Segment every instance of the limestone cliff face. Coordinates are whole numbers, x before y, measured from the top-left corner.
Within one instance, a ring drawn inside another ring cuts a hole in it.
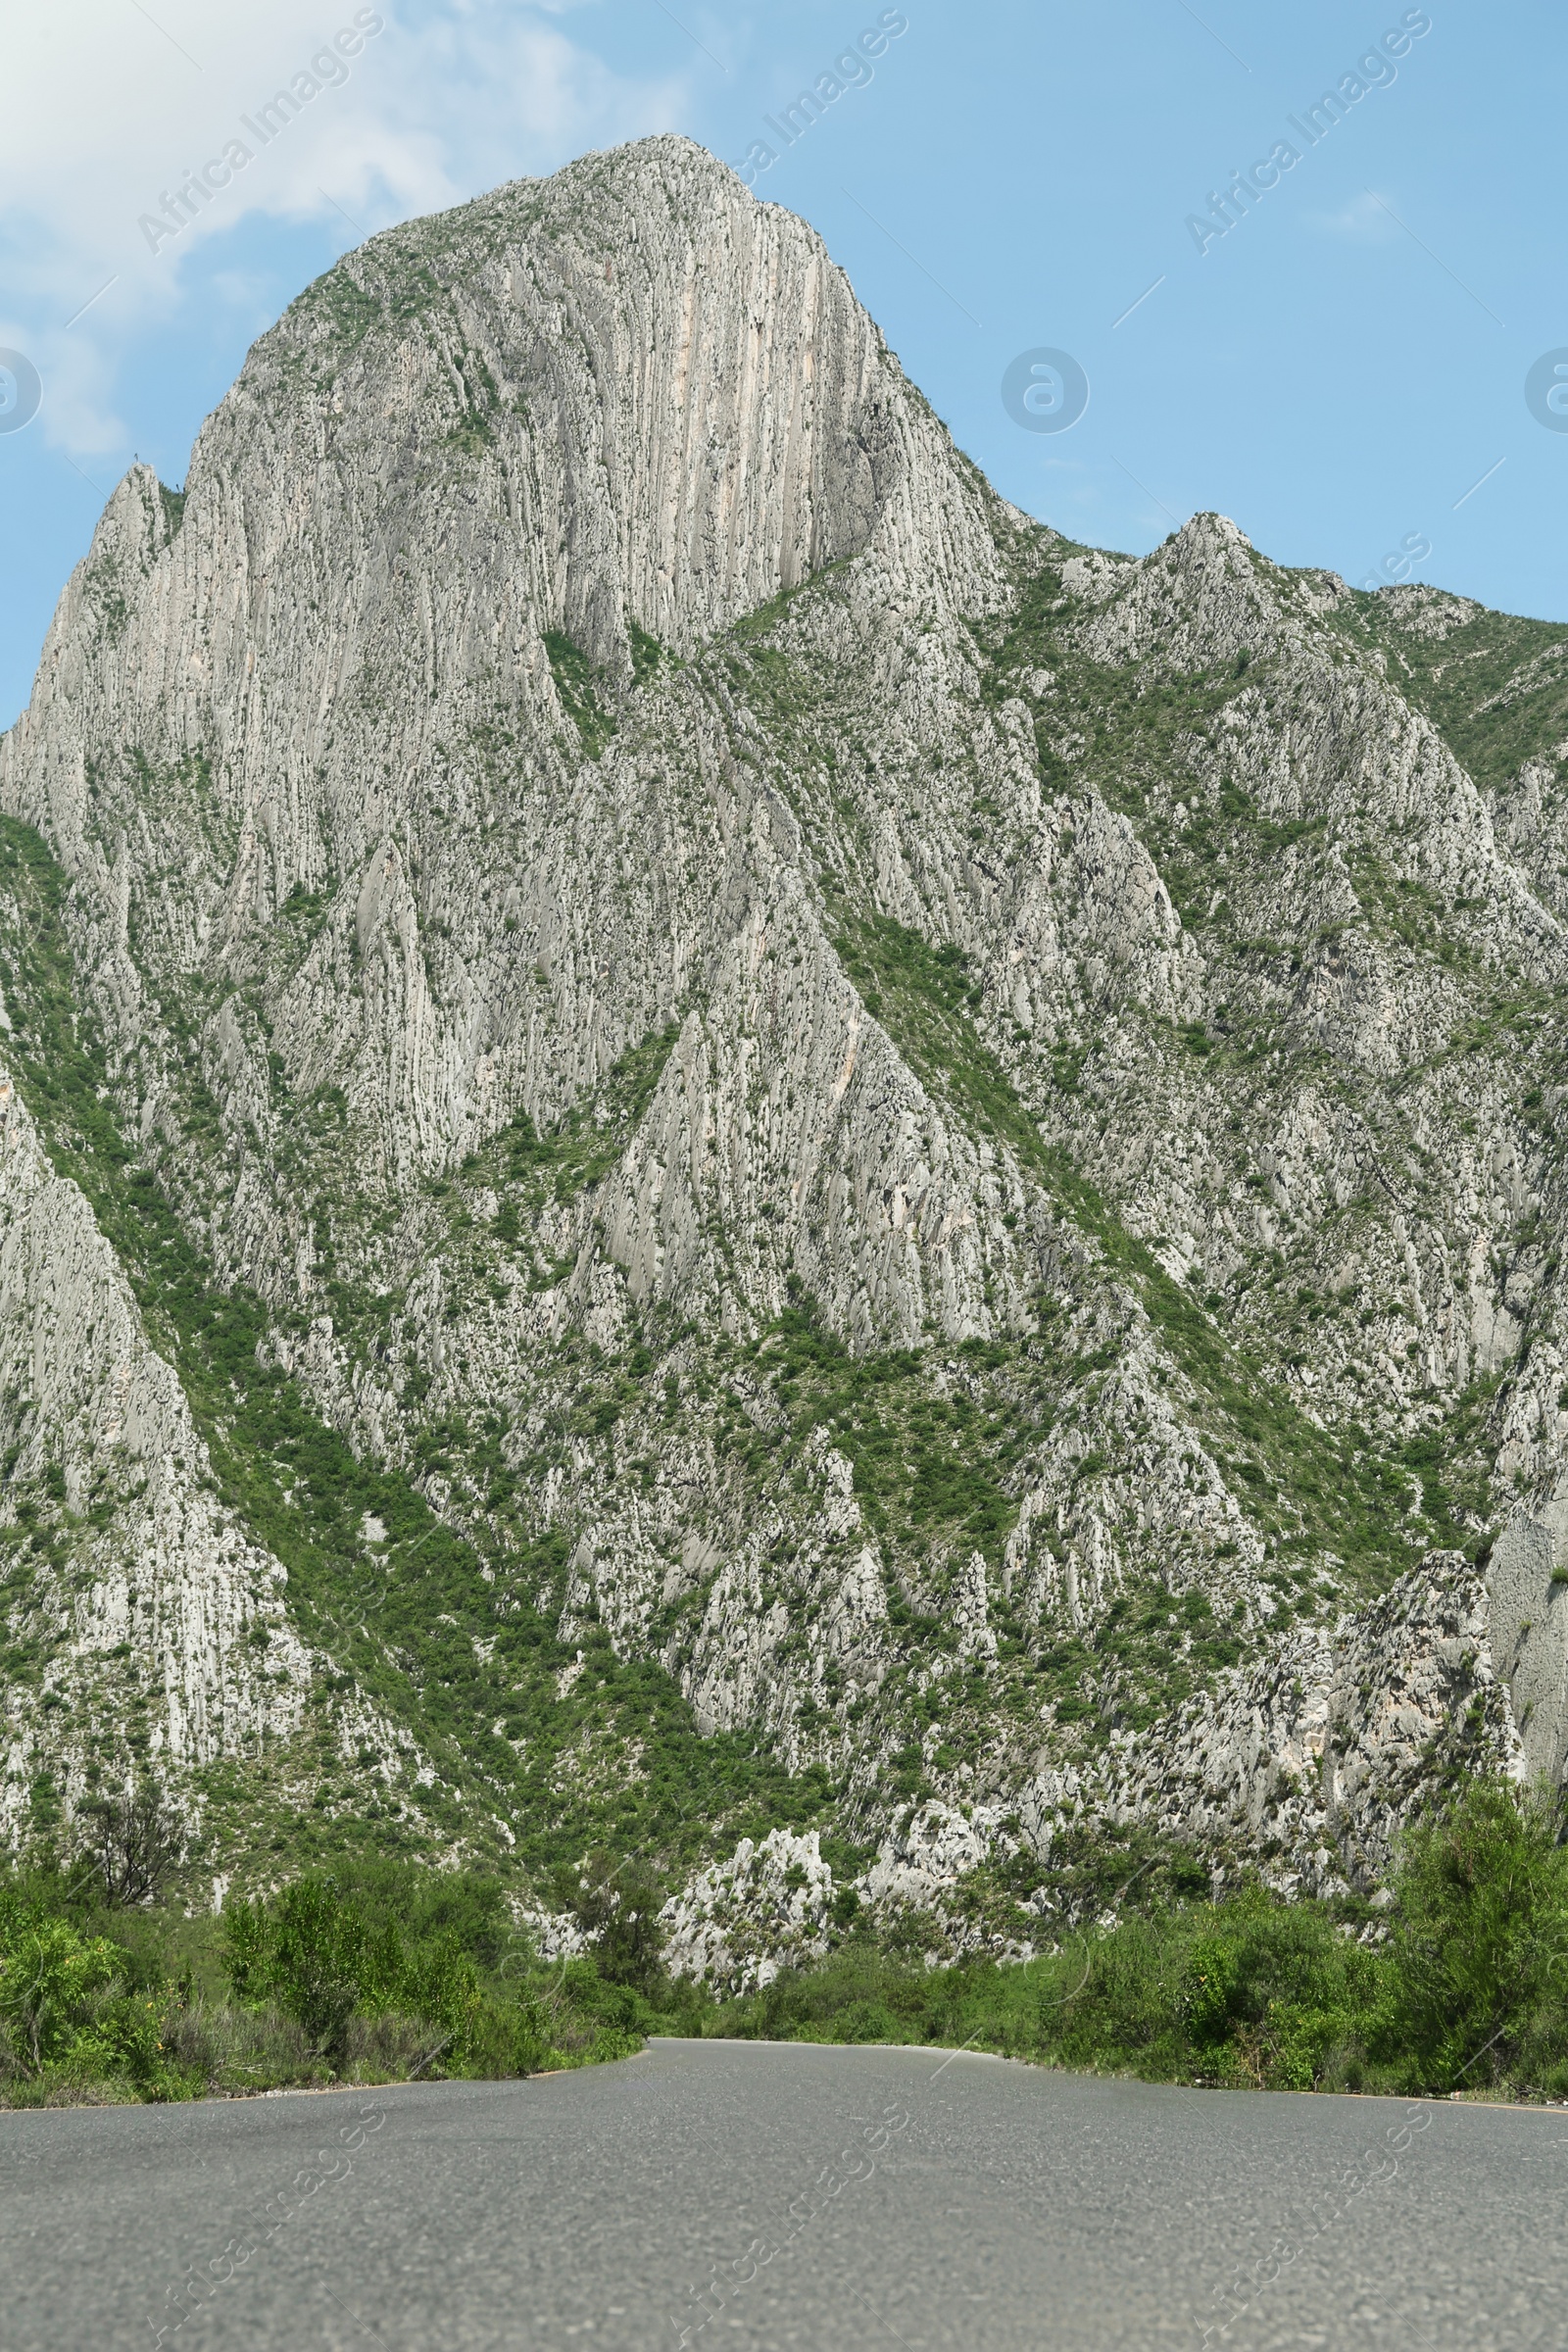
[[[663,1215],[684,1264],[707,1186],[749,1227],[758,1186],[787,1185],[797,1227],[814,1225],[849,1072],[879,1057],[807,937],[786,985],[762,939],[801,886],[784,804],[754,807],[724,714],[677,676],[635,690],[632,631],[680,653],[822,566],[861,554],[912,612],[980,609],[999,592],[983,498],[812,234],[679,141],[662,140],[378,241],[306,296],[263,343],[199,440],[178,511],[145,468],[126,477],[62,607],[29,710],[1,751],[6,806],[45,830],[78,886],[74,908],[113,1054],[144,1063],[167,1019],[161,988],[198,975],[223,999],[202,1041],[236,1155],[276,1143],[269,1046],[294,1091],[345,1090],[360,1151],[396,1186],[465,1151],[519,1108],[548,1124],[629,1045],[712,989],[728,1000],[709,1028],[699,1076],[724,1147],[681,1163]],[[798,1148],[735,1133],[730,1032],[756,1017],[770,1074],[795,1051]],[[311,1242],[276,1199],[248,1198],[244,1168],[228,1195],[224,1260],[270,1287],[300,1266]],[[625,743],[599,770],[586,762],[546,647],[568,637],[595,671],[590,697],[631,701]],[[865,1267],[877,1329],[921,1317],[886,1271]],[[141,1087],[138,1116],[154,1115],[158,1079]]]
[[[252,1541],[212,1491],[207,1453],[173,1371],[150,1347],[125,1277],[78,1187],[52,1171],[10,1076],[0,1074],[0,1438],[5,1444],[10,1626],[5,1779],[0,1784],[0,1826],[14,1842],[37,1814],[47,1823],[143,1762],[177,1783],[220,1757],[259,1757],[270,1741],[287,1743],[299,1729],[311,1659],[287,1618],[284,1570]]]
[[[1474,1694],[1421,1675],[1456,1570],[1417,1564],[1515,1517],[1509,1652],[1489,1648],[1487,1593],[1466,1587],[1467,1639],[1520,1685],[1456,1750],[1560,1775],[1567,1739],[1546,1621],[1565,1449],[1555,1059],[1568,951],[1551,849],[1568,738],[1561,633],[1423,593],[1357,597],[1330,574],[1281,572],[1220,516],[1200,515],[1141,563],[1078,548],[1007,508],[954,449],[812,233],[682,139],[659,138],[375,238],[299,297],[201,432],[181,494],[133,468],[62,600],[29,710],[0,745],[0,791],[19,877],[51,871],[60,948],[46,969],[20,924],[5,976],[20,1090],[40,1113],[63,989],[91,1072],[47,1099],[51,1141],[114,1199],[143,1170],[213,1289],[257,1315],[256,1379],[183,1323],[152,1384],[179,1494],[282,1592],[241,1522],[268,1482],[301,1513],[312,1651],[345,1681],[331,1802],[352,1811],[351,1759],[431,1741],[473,1838],[534,1869],[631,1831],[672,1870],[715,1856],[668,1808],[638,1674],[679,1693],[687,1733],[782,1767],[772,1863],[837,1824],[884,1854],[868,1900],[932,1877],[909,1818],[963,1820],[976,1856],[1023,1810],[1049,1841],[1048,1788],[1106,1788],[1112,1740],[1183,1762],[1117,1766],[1119,1794],[1202,1839],[1232,1818],[1342,1872],[1381,1854],[1428,1782],[1373,1740],[1353,1807],[1266,1828],[1250,1797],[1306,1735],[1261,1698],[1259,1761],[1237,1763],[1232,1674],[1329,1688],[1331,1626],[1364,1622],[1380,1675],[1464,1726]],[[33,1396],[26,1458],[75,1497],[128,1343],[86,1337]],[[182,1652],[178,1755],[244,1752],[227,1638]],[[34,1268],[111,1248],[69,1179],[52,1179],[5,1246]],[[309,1477],[277,1397],[348,1447]],[[165,1550],[197,1594],[212,1545],[194,1532]],[[762,1864],[702,1883],[731,1910]],[[76,1278],[33,1271],[30,1315]],[[85,1714],[110,1686],[79,1669]]]
[[[1385,1877],[1411,1808],[1446,1770],[1482,1760],[1491,1768],[1519,1778],[1525,1759],[1495,1646],[1487,1585],[1463,1555],[1437,1555],[1396,1584],[1375,1606],[1337,1624],[1293,1633],[1261,1665],[1236,1670],[1210,1698],[1189,1705],[1153,1741],[1129,1740],[1111,1762],[1112,1807],[1122,1821],[1157,1814],[1182,1837],[1262,1856],[1265,1875],[1286,1886],[1330,1893],[1349,1885],[1369,1893]]]

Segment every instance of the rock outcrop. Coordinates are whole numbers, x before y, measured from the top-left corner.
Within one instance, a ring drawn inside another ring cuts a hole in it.
[[[0,1784],[0,1837],[15,1844],[35,1821],[46,1829],[143,1764],[179,1785],[221,1757],[258,1761],[273,1743],[287,1744],[299,1732],[311,1662],[286,1610],[286,1575],[214,1493],[208,1454],[172,1368],[151,1348],[123,1272],[77,1185],[52,1171],[10,1075],[0,1075],[0,1435],[6,1466],[8,1644],[5,1772]]]

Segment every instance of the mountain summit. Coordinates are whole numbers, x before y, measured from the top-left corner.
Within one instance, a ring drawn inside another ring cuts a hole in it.
[[[181,493],[133,468],[64,594],[27,711],[0,744],[0,1366],[8,1838],[70,1837],[94,1795],[145,1774],[166,1788],[218,1892],[353,1840],[499,1863],[534,1902],[600,1851],[663,1883],[676,1959],[723,1977],[830,1940],[858,1905],[907,1917],[932,1948],[1022,1949],[1087,1844],[1143,1827],[1293,1886],[1372,1886],[1414,1804],[1482,1762],[1561,1779],[1568,1739],[1560,1075],[1568,958],[1568,629],[1270,564],[1223,517],[1200,514],[1142,562],[1077,546],[1000,500],[933,418],[812,231],[684,139],[657,137],[373,238],[302,294],[202,429]]]

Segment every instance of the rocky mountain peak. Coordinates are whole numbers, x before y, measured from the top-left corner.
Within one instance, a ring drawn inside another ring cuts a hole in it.
[[[872,1907],[925,1909],[935,1938],[1026,1941],[1060,1839],[1145,1821],[1290,1885],[1371,1884],[1422,1792],[1479,1762],[1562,1774],[1557,1548],[1565,1432],[1560,1164],[1568,632],[1423,591],[1372,596],[1271,563],[1224,516],[1200,514],[1143,560],[1077,546],[997,499],[953,447],[812,232],[683,139],[656,138],[376,236],[299,297],[203,428],[182,492],[131,471],[64,595],[27,713],[0,744],[0,1044],[24,1133],[0,1198],[12,1832],[73,1822],[105,1772],[163,1775],[216,1870],[356,1838],[490,1858],[529,1892],[605,1846],[653,1857],[692,1950],[710,1950],[712,1908],[805,1862],[815,1937],[846,1872]]]

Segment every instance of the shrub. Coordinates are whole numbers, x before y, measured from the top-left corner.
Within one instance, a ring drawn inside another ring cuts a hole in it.
[[[270,1898],[236,1904],[226,1916],[224,1973],[236,1996],[257,2011],[272,2003],[304,2033],[309,2052],[341,2074],[348,2067],[367,2027],[380,2023],[391,2036],[416,2024],[423,2046],[416,2058],[405,2057],[398,2071],[418,2076],[439,2062],[442,2073],[510,2077],[578,2055],[558,2049],[559,2035],[528,1982],[486,1989],[483,1967],[500,1959],[508,1912],[495,1883],[385,1866],[350,1865],[338,1876],[311,1873]]]
[[[93,2097],[164,2098],[251,2091],[331,2079],[407,2080],[436,2074],[495,2079],[630,2055],[659,2021],[638,1988],[607,1981],[589,1958],[546,1967],[514,1929],[505,1892],[489,1878],[356,1857],[307,1875],[271,1896],[233,1903],[220,1920],[154,1906],[113,1910],[115,1936],[96,1932],[108,1899],[95,1872],[72,1877],[53,1862],[0,1880],[0,2104],[30,2104],[90,2087]],[[701,2012],[704,2003],[688,1986],[680,1999]]]
[[[1470,1784],[1448,1809],[1410,1834],[1396,1883],[1389,1995],[1380,2027],[1381,2047],[1404,2087],[1444,2091],[1504,2082],[1537,2086],[1562,2083],[1568,2064],[1568,1852],[1558,1841],[1558,1818],[1546,1801],[1505,1782]]]
[[[270,1998],[303,2029],[314,2051],[339,2066],[345,2058],[347,2028],[374,1979],[396,1973],[384,1954],[374,1954],[363,1912],[320,1876],[313,1874],[295,1882],[270,1901],[237,1902],[228,1915],[225,1972],[239,1999],[257,2006]]]
[[[83,1936],[71,1922],[13,1889],[0,1889],[0,2019],[9,2070],[34,2079],[54,2065],[76,2065],[91,2054],[86,2048],[95,2020],[95,1997],[117,1983],[123,1971],[125,1955],[105,1936]]]
[[[474,1962],[450,1932],[400,1956],[393,1981],[385,1989],[386,2007],[402,2007],[429,2028],[442,2030],[438,2050],[446,2054],[453,2070],[464,2067],[482,2038],[481,2012],[484,2006]],[[506,2036],[490,2035],[493,2046]]]

